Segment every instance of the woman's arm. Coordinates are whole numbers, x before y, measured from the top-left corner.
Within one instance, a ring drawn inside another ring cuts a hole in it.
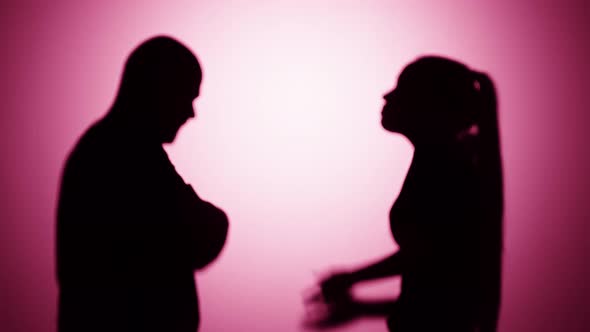
[[[396,252],[366,266],[362,268],[349,272],[340,272],[331,274],[320,282],[321,294],[325,301],[330,302],[337,301],[350,296],[349,291],[353,285],[360,282],[373,280],[397,275],[401,274],[403,269],[402,256],[399,251]]]
[[[394,276],[402,273],[402,267],[401,256],[399,251],[396,252],[381,259],[365,267],[359,269],[350,273],[350,277],[352,282],[354,283]]]

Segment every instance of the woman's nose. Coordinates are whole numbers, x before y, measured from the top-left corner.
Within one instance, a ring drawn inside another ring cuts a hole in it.
[[[395,99],[396,91],[395,89],[391,91],[382,97],[387,102],[391,102]]]

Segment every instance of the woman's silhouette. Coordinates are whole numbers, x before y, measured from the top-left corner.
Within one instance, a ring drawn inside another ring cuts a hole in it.
[[[385,102],[382,113],[382,126],[388,131],[404,134],[415,147],[414,156],[402,189],[390,212],[390,225],[395,240],[399,246],[398,251],[376,262],[358,270],[334,273],[320,282],[320,291],[309,299],[309,304],[322,304],[329,314],[316,324],[345,320],[360,314],[374,314],[381,311],[388,316],[389,331],[496,331],[500,300],[503,193],[501,162],[499,144],[496,95],[492,81],[486,74],[474,71],[455,61],[439,57],[430,56],[420,58],[406,67],[399,77],[397,87],[384,96]],[[350,294],[351,287],[356,283],[400,274],[402,278],[401,296],[392,304],[364,303],[354,300]]]

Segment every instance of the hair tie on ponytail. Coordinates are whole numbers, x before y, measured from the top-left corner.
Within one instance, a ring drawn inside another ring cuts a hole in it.
[[[480,82],[476,77],[473,82],[473,86],[474,88],[477,92],[481,92],[481,84]]]

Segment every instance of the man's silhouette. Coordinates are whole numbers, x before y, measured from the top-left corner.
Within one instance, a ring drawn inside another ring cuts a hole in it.
[[[202,74],[197,58],[184,46],[169,37],[155,37],[141,44],[128,58],[116,99],[107,115],[92,126],[80,139],[68,158],[64,168],[57,211],[57,276],[59,288],[58,331],[194,331],[198,329],[199,317],[194,272],[212,262],[220,252],[227,236],[228,220],[223,211],[200,199],[176,172],[161,144],[173,142],[180,127],[190,118],[194,117],[193,100],[198,97]]]

